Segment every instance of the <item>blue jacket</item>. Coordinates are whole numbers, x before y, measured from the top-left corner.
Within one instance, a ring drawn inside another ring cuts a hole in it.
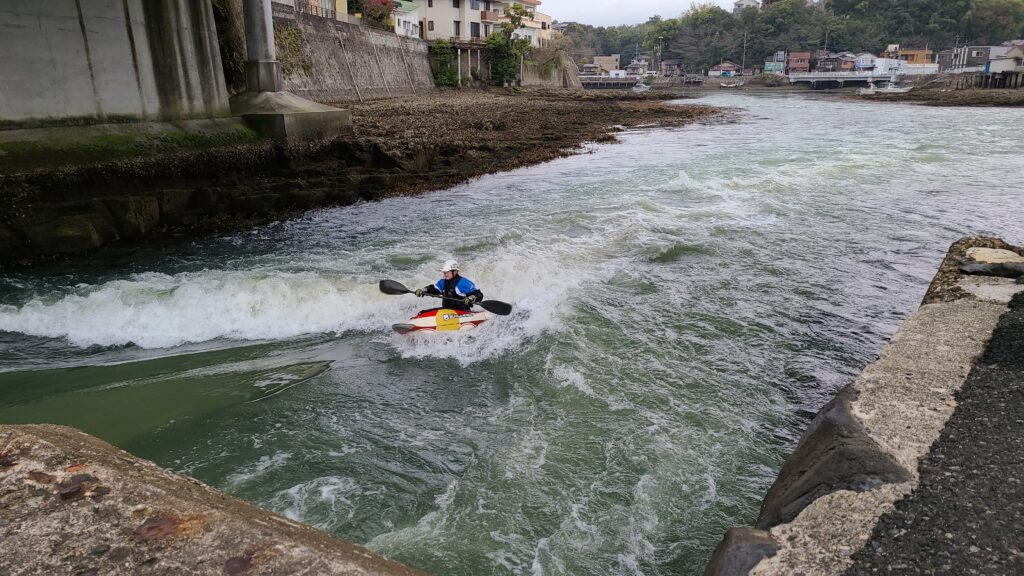
[[[451,281],[447,281],[443,278],[437,281],[434,285],[428,286],[424,289],[427,293],[443,295],[442,307],[458,310],[468,310],[472,307],[466,306],[463,300],[469,296],[475,296],[477,301],[483,300],[483,294],[470,279],[455,275]]]

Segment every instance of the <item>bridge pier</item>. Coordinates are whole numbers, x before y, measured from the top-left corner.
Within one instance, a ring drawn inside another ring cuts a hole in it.
[[[270,0],[243,0],[243,12],[247,57],[245,64],[247,90],[230,98],[231,111],[262,136],[290,144],[320,140],[329,140],[352,133],[351,111],[336,108],[310,101],[283,90],[280,64],[277,60]]]

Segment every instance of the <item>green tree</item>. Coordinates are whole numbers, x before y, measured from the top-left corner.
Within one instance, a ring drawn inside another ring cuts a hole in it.
[[[436,86],[456,86],[458,83],[458,73],[454,64],[455,53],[451,44],[447,40],[439,39],[430,47],[430,51],[433,56],[434,64],[434,77]]]
[[[966,36],[968,42],[974,44],[997,44],[1006,41],[1024,37],[1024,0],[972,0],[970,8],[964,18],[964,28]]]
[[[532,17],[532,13],[520,5],[516,4],[510,7],[506,14],[506,18],[500,25],[499,29],[491,34],[486,40],[485,44],[491,64],[492,78],[497,85],[507,85],[514,84],[518,76],[520,62],[530,45],[529,38],[516,38],[516,31],[523,27],[523,18]]]

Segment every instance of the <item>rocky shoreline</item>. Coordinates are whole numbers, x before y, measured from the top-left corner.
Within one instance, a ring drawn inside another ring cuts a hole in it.
[[[0,175],[0,267],[19,267],[90,252],[103,245],[145,242],[167,237],[230,230],[294,216],[311,209],[442,189],[482,175],[538,163],[579,152],[584,142],[612,142],[622,127],[685,125],[720,113],[711,107],[663,103],[665,96],[643,97],[619,93],[586,93],[552,90],[439,90],[419,97],[350,104],[356,128],[354,138],[289,148],[263,142],[124,159],[104,163],[59,167]]]
[[[1024,90],[1002,89],[964,89],[958,90],[943,88],[922,88],[903,93],[864,95],[855,97],[863,100],[883,102],[901,102],[914,103],[930,106],[960,106],[983,107],[1017,107],[1024,106]]]
[[[917,312],[908,317],[877,360],[818,413],[784,465],[763,503],[756,528],[732,528],[723,538],[706,568],[705,575],[840,574],[856,566],[886,566],[886,559],[876,557],[885,553],[896,555],[885,543],[891,537],[879,519],[919,489],[923,462],[956,410],[962,389],[975,370],[979,357],[993,355],[992,347],[1007,346],[992,336],[1011,310],[1009,303],[1024,300],[1024,249],[994,238],[965,238],[951,247]],[[988,556],[1012,556],[1011,549],[999,549]],[[965,563],[944,563],[954,574]],[[865,548],[869,540],[878,544]],[[864,570],[849,573],[874,573]]]

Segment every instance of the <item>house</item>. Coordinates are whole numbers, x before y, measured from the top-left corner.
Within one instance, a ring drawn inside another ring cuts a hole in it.
[[[395,11],[393,15],[396,34],[403,36],[418,38],[422,38],[421,14],[420,5],[414,2],[401,0],[396,0],[395,5]]]
[[[580,71],[580,76],[600,76],[604,75],[608,72],[603,70],[598,64],[584,64]]]
[[[871,71],[875,70],[877,58],[877,56],[867,52],[863,52],[855,55],[854,66],[854,70],[859,71]]]
[[[425,39],[429,41],[442,39],[457,42],[482,42],[499,20],[499,13],[494,9],[499,9],[504,4],[498,1],[444,0],[419,0],[421,7],[421,21],[423,25]]]
[[[733,10],[733,14],[737,15],[741,13],[744,9],[749,8],[760,9],[760,2],[757,0],[737,0],[734,4]]]
[[[595,56],[593,59],[593,63],[597,65],[605,72],[609,73],[615,70],[620,70],[620,54],[614,54],[609,56]]]
[[[683,75],[685,70],[682,58],[675,58],[673,59],[663,59],[660,63],[660,72],[663,77],[674,77]]]
[[[882,54],[883,57],[901,60],[913,65],[930,64],[934,63],[934,52],[929,49],[903,49],[897,44],[890,44]]]
[[[742,74],[741,73],[740,66],[730,61],[725,61],[720,64],[712,67],[708,73],[708,77],[730,77]]]
[[[976,71],[981,71],[989,59],[993,57],[998,57],[1006,52],[1009,47],[1005,46],[963,46],[956,48],[939,51],[937,61],[940,72],[953,71],[957,72]]]
[[[333,19],[346,21],[348,17],[347,0],[295,0],[294,4],[296,12]]]
[[[786,62],[787,56],[785,51],[778,51],[772,56],[766,59],[764,63],[763,72],[766,74],[771,74],[784,75],[786,71]]]
[[[787,59],[787,70],[790,74],[803,72],[805,73],[810,71],[811,59],[811,52],[790,52]]]
[[[647,72],[649,67],[649,63],[646,57],[641,56],[641,57],[633,59],[629,65],[625,67],[626,74],[630,76],[636,76],[645,75]]]

